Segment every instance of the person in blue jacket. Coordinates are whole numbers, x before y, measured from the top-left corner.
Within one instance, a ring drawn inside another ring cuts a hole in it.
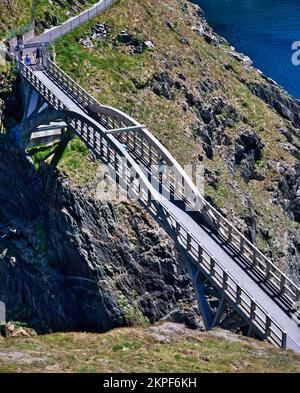
[[[25,65],[30,66],[31,64],[31,60],[29,55],[27,54],[26,53],[25,61]]]

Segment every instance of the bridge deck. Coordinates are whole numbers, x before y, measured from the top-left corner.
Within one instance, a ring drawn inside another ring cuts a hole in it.
[[[185,225],[193,235],[219,262],[240,284],[248,290],[248,291],[259,304],[263,305],[263,307],[282,328],[285,329],[289,337],[296,342],[289,341],[289,348],[299,352],[299,346],[295,343],[300,343],[300,330],[298,327],[276,302],[275,299],[272,299],[261,286],[252,279],[242,266],[236,263],[230,255],[230,252],[225,245],[222,246],[214,233],[205,226],[197,223],[186,213],[180,209],[171,202],[165,199],[164,204],[177,218],[179,222]]]
[[[198,220],[194,220],[188,213],[182,210],[172,202],[162,197],[161,201],[163,206],[167,208],[177,218],[178,222],[184,225],[206,250],[212,254],[215,258],[236,280],[240,284],[250,293],[257,303],[261,305],[283,329],[287,332],[288,338],[287,347],[300,353],[300,330],[288,314],[284,311],[284,307],[277,301],[275,292],[270,294],[264,287],[263,283],[259,283],[249,272],[242,259],[238,254],[234,253],[218,235],[210,230]],[[84,111],[72,96],[66,92],[62,91],[59,86],[42,71],[35,71],[34,73],[40,80],[69,110],[75,111],[84,115]]]

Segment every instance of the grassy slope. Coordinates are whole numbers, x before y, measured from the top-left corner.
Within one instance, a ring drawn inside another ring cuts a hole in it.
[[[4,0],[0,2],[0,38],[4,38],[7,32],[14,28],[30,21],[31,13],[31,9],[33,0]]]
[[[296,159],[283,148],[286,139],[277,131],[280,127],[286,128],[287,124],[261,100],[251,94],[247,87],[239,79],[257,80],[261,78],[255,70],[246,71],[241,64],[227,54],[228,50],[226,46],[220,49],[208,44],[191,29],[193,22],[189,15],[183,11],[182,4],[179,0],[168,2],[161,0],[146,0],[142,2],[135,0],[120,0],[117,4],[94,20],[66,36],[56,44],[57,58],[59,65],[102,102],[115,106],[133,115],[143,124],[151,125],[150,129],[167,147],[181,164],[196,163],[199,153],[203,154],[201,140],[193,134],[197,119],[194,110],[183,111],[181,103],[185,101],[183,93],[177,90],[175,102],[157,96],[149,89],[137,89],[136,82],[145,83],[164,66],[165,60],[180,59],[183,65],[173,67],[171,74],[175,77],[178,72],[183,72],[187,78],[187,83],[195,89],[207,76],[214,81],[215,87],[214,96],[222,96],[226,102],[233,104],[244,118],[234,128],[228,128],[224,131],[233,141],[233,145],[226,148],[220,146],[215,148],[214,160],[204,159],[204,167],[220,171],[219,187],[215,190],[206,184],[205,192],[214,198],[218,206],[229,211],[229,217],[243,218],[247,213],[244,202],[245,198],[250,198],[256,213],[258,226],[268,229],[271,237],[269,242],[258,236],[258,243],[261,249],[273,250],[273,258],[281,262],[288,229],[294,227],[299,229],[299,225],[290,221],[281,209],[271,202],[272,197],[269,190],[277,186],[278,179],[277,166],[278,162],[294,165]],[[244,182],[238,171],[235,177],[224,163],[224,155],[230,159],[233,153],[235,139],[240,128],[252,126],[266,146],[259,167],[260,173],[267,176],[265,181],[252,180],[248,185]],[[124,47],[112,45],[114,39],[121,30],[127,28],[138,37],[151,40],[155,45],[155,49],[138,55],[129,54]],[[96,21],[104,22],[110,26],[110,37],[108,42],[99,42],[95,50],[86,49],[78,43],[79,38],[87,36],[90,28]],[[230,64],[236,72],[224,72],[224,64]],[[174,21],[176,28],[173,32],[167,25],[166,21]],[[202,60],[199,65],[191,64],[189,60],[198,58]],[[181,43],[182,36],[190,42],[191,46]],[[211,98],[209,92],[205,98],[208,102]],[[240,220],[240,226],[244,228],[244,223]]]
[[[276,349],[268,344],[222,332],[218,330],[208,333],[200,333],[186,329],[181,326],[174,327],[167,324],[154,329],[132,328],[117,329],[104,334],[68,333],[59,333],[50,335],[28,338],[16,338],[0,339],[0,372],[300,372],[300,357],[290,352]]]

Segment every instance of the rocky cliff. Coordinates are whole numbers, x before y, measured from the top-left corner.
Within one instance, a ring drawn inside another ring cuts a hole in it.
[[[0,299],[6,303],[9,319],[26,322],[40,332],[62,330],[105,331],[114,327],[154,322],[172,312],[178,320],[194,328],[198,326],[197,312],[193,308],[194,299],[189,279],[184,269],[178,261],[178,256],[171,242],[146,213],[141,212],[135,205],[119,205],[118,209],[109,203],[102,203],[85,195],[81,190],[69,190],[68,179],[57,173],[53,173],[46,167],[37,173],[23,152],[17,150],[8,138],[4,135],[0,140]]]

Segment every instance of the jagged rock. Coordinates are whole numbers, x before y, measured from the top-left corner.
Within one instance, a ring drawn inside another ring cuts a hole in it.
[[[152,41],[148,40],[149,41],[145,41],[144,43],[147,48],[150,49],[154,48],[155,46]]]
[[[96,40],[103,39],[107,39],[108,35],[108,28],[109,27],[104,24],[98,23],[96,25],[92,26],[91,30],[91,34],[88,36],[79,40],[80,43],[86,48],[92,49],[95,47],[94,42]]]
[[[213,148],[212,135],[207,128],[201,125],[199,125],[197,129],[197,132],[203,141],[203,149],[206,155],[209,159],[212,159],[214,154],[213,152]]]
[[[126,30],[122,30],[120,34],[117,37],[118,42],[129,45],[135,45],[136,41],[133,35]]]
[[[181,310],[177,309],[179,310],[174,310],[170,313],[161,319],[162,321],[166,321],[174,323],[183,324],[187,327],[191,329],[200,329],[204,331],[205,329],[203,322],[199,317],[198,319],[194,311],[192,310]]]
[[[218,178],[220,174],[220,172],[219,171],[215,171],[213,172],[206,168],[204,170],[205,181],[206,180],[208,185],[209,185],[215,189],[219,188],[218,187],[219,180]]]
[[[186,76],[182,73],[178,73],[177,75],[179,76],[177,77],[183,81],[187,80],[186,79]]]
[[[1,334],[5,337],[29,337],[36,336],[37,334],[35,330],[26,326],[23,326],[17,323],[12,322],[8,322],[8,323],[2,326],[1,327]]]
[[[288,214],[290,218],[296,220],[294,221],[300,222],[300,164],[297,164],[294,168],[290,166],[284,165],[279,166],[278,170],[280,177],[276,191],[275,196],[274,202],[280,205]]]
[[[154,48],[154,44],[149,40],[144,41],[136,38],[133,33],[130,33],[130,32],[126,30],[122,30],[120,34],[117,36],[116,41],[117,43],[126,45],[130,48],[132,53],[135,54],[142,53],[147,49],[152,49]]]
[[[173,31],[175,31],[175,26],[173,22],[168,20],[169,21],[166,21],[167,26]]]
[[[186,91],[185,94],[186,99],[189,106],[192,107],[197,103],[197,99],[195,95],[196,94],[192,94],[194,93],[190,91]]]
[[[300,251],[300,232],[290,227],[287,239],[286,244],[284,249],[286,258],[289,262],[286,267],[286,272],[292,279],[297,285],[300,285],[300,263],[299,265],[300,257],[299,259]]]
[[[294,126],[298,128],[300,127],[300,101],[295,99],[282,90],[279,86],[269,83],[268,84],[256,82],[247,83],[248,88],[256,95],[277,111],[281,116],[290,121],[291,121]]]
[[[172,77],[168,71],[162,71],[154,77],[153,91],[156,95],[161,96],[162,96],[168,100],[173,100],[175,96],[173,90],[172,92],[172,88],[174,85],[174,81]]]
[[[94,47],[94,45],[92,41],[91,37],[87,37],[87,38],[82,39],[81,38],[79,42],[86,48],[93,49]]]
[[[246,129],[241,132],[235,143],[235,155],[234,153],[235,164],[242,166],[242,175],[247,182],[253,179],[259,180],[263,180],[263,176],[257,172],[255,168],[255,164],[261,157],[262,152],[264,145],[260,139],[254,131],[250,129]]]
[[[250,68],[253,64],[252,60],[247,56],[244,55],[244,54],[236,52],[234,49],[233,51],[229,52],[232,57],[237,60],[244,65],[245,68]]]

